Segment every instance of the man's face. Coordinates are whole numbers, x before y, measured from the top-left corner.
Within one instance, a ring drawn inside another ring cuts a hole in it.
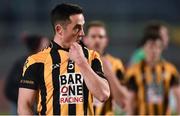
[[[165,49],[167,47],[169,42],[169,38],[168,29],[164,26],[162,26],[160,30],[160,34],[162,38],[163,42],[163,45]]]
[[[98,51],[100,53],[104,52],[105,49],[107,45],[107,43],[108,39],[107,41],[106,31],[103,27],[93,26],[95,27],[90,27],[90,28],[87,35],[87,46],[91,49]]]
[[[85,23],[83,14],[74,14],[76,15],[71,15],[70,18],[70,23],[69,23],[63,28],[62,33],[62,38],[65,43],[68,44],[69,47],[73,42],[77,42],[84,36],[84,32],[83,28],[84,24]]]
[[[158,40],[154,41],[149,41],[145,44],[145,48],[146,58],[150,61],[155,62],[159,60],[160,59],[163,48],[163,44],[161,40]]]

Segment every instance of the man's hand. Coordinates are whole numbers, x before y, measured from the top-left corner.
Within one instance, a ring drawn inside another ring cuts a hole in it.
[[[172,90],[175,96],[176,100],[177,109],[176,109],[178,114],[180,114],[180,86],[179,85],[174,87],[173,86]]]
[[[70,47],[69,52],[69,56],[71,60],[76,61],[74,62],[78,65],[81,64],[85,62],[87,62],[85,57],[84,56],[82,48],[77,42],[74,42]]]
[[[110,94],[108,82],[104,79],[98,75],[93,71],[91,67],[88,63],[87,60],[84,55],[83,52],[82,48],[78,43],[74,42],[70,47],[69,52],[69,58],[74,61],[75,61],[75,62],[78,66],[82,75],[87,86],[87,87],[92,94],[100,101],[103,102],[107,100]]]

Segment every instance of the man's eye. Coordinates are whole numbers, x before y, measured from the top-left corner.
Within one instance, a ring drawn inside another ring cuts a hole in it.
[[[96,38],[96,37],[101,39],[106,37],[102,35],[93,35],[90,37],[95,38]]]
[[[74,32],[77,33],[81,30],[81,27],[76,27],[75,29],[74,27]]]
[[[79,29],[77,28],[73,30],[75,32],[73,33],[78,33],[79,31]]]
[[[106,36],[100,35],[99,34],[99,38],[101,38],[101,39],[105,37]]]

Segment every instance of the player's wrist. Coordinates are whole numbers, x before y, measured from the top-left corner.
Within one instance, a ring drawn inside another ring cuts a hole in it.
[[[87,59],[82,57],[83,58],[79,58],[76,62],[76,64],[80,67],[85,67],[83,66],[88,65]]]

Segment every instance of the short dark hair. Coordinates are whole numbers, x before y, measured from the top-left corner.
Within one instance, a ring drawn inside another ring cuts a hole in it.
[[[164,25],[165,27],[165,24],[161,22],[153,22],[149,23],[145,28],[144,31],[143,36],[139,45],[140,47],[144,45],[146,42],[150,40],[155,41],[158,39],[161,39],[160,30]]]
[[[88,33],[89,29],[92,27],[101,27],[105,29],[106,31],[106,26],[104,22],[96,20],[97,21],[93,21],[89,22],[86,28],[86,33]]]
[[[66,26],[64,25],[68,23],[66,22],[70,21],[69,17],[72,15],[76,14],[80,14],[84,12],[83,11],[81,7],[76,4],[64,3],[61,4],[56,6],[51,12],[51,22],[53,26],[54,29],[56,27],[54,26],[58,23],[59,23],[63,26]]]
[[[152,41],[161,40],[162,42],[161,36],[156,34],[150,34],[152,35],[148,35],[143,38],[143,45],[147,43],[148,41]]]

